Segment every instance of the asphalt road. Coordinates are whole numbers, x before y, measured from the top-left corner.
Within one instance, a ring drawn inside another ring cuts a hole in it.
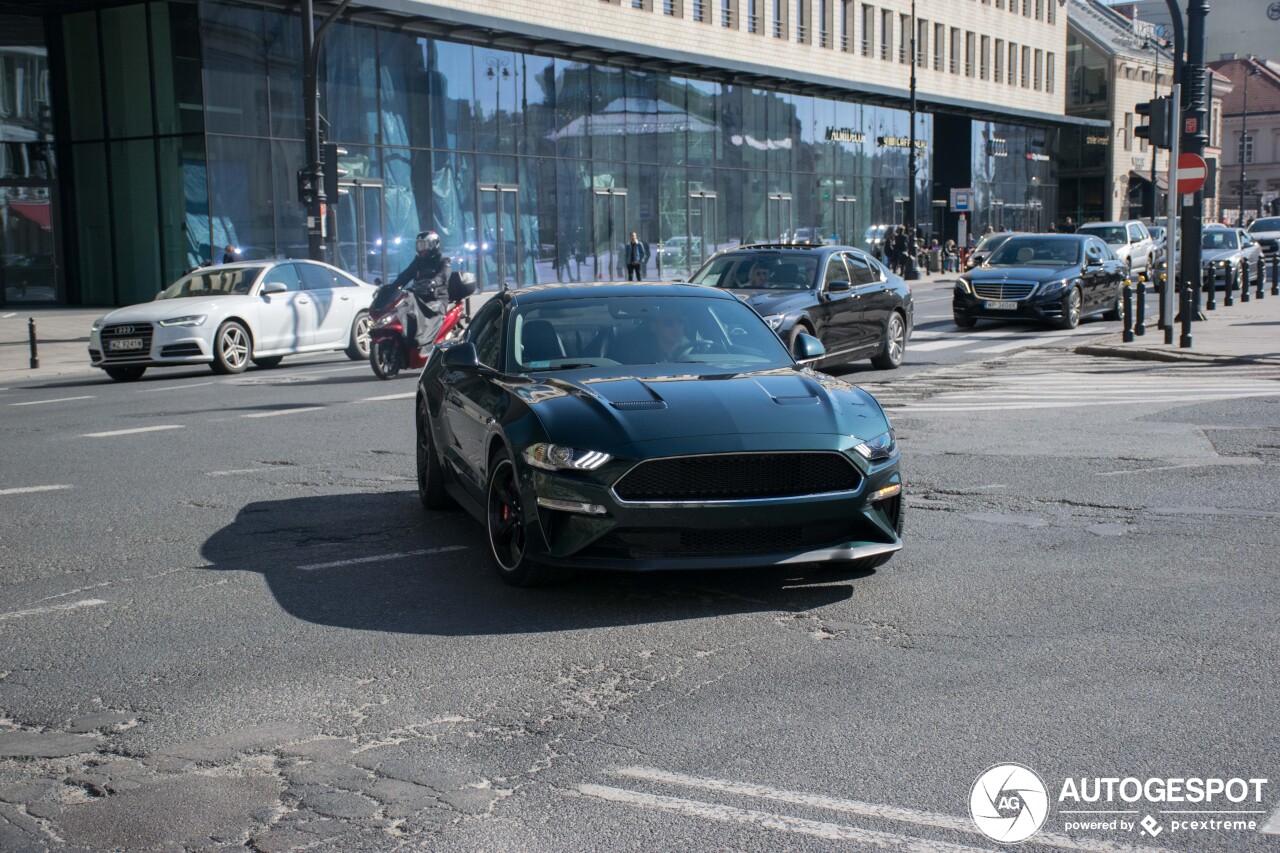
[[[1280,551],[1280,370],[1096,360],[1071,354],[1067,346],[1112,324],[1090,323],[1068,336],[981,324],[973,336],[948,330],[947,284],[918,289],[917,338],[901,371],[841,370],[879,395],[895,415],[909,495],[905,550],[873,574],[810,571],[584,576],[562,587],[523,591],[503,587],[487,564],[480,526],[463,514],[422,512],[413,487],[412,379],[384,382],[338,355],[227,378],[199,371],[153,371],[137,384],[116,384],[92,375],[0,389],[0,849],[509,850],[998,850],[968,816],[974,779],[993,763],[1018,762],[1035,770],[1048,786],[1049,816],[1023,850],[1276,850],[1280,788],[1277,556]],[[1261,802],[1066,804],[1057,801],[1065,779],[1264,777]],[[1178,811],[1225,809],[1252,830],[1177,829]],[[1080,818],[1138,821],[1150,814],[1155,832],[1069,829]],[[1122,815],[1066,815],[1070,809],[1121,810]]]

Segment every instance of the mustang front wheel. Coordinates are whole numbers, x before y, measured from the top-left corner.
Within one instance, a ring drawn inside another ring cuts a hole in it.
[[[531,562],[527,556],[527,539],[523,516],[523,510],[515,466],[505,451],[499,451],[494,458],[490,471],[486,511],[487,531],[490,550],[501,578],[506,583],[519,587],[545,585],[566,579],[572,572]]]

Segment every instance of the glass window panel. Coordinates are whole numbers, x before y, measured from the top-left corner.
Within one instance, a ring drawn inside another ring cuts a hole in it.
[[[521,101],[519,124],[520,138],[519,150],[524,153],[553,157],[555,150],[553,136],[555,129],[556,86],[555,75],[555,62],[552,58],[519,54],[518,84]]]
[[[324,44],[322,62],[325,84],[322,94],[322,112],[328,122],[329,139],[336,142],[375,143],[378,130],[377,94],[378,54],[376,31],[372,28],[337,22],[329,31]]]
[[[304,135],[303,76],[301,22],[298,16],[269,10],[264,12],[264,36],[268,69],[272,135],[279,138],[301,139]]]
[[[63,33],[67,81],[67,110],[72,138],[76,140],[103,138],[102,95],[101,83],[102,78],[98,44],[97,14],[92,11],[63,16]]]
[[[159,160],[161,248],[161,277],[163,283],[174,282],[184,272],[212,258],[212,248],[209,244],[209,217],[206,168],[202,136],[162,138],[156,141]]]
[[[379,89],[381,101],[381,124],[382,144],[389,146],[409,146],[428,147],[432,144],[430,121],[430,73],[427,61],[428,51],[428,39],[413,34],[382,31],[378,36],[380,53],[382,60],[379,75]]]
[[[107,97],[106,111],[108,136],[117,137],[153,135],[152,96],[149,69],[146,11],[145,5],[135,5],[101,10],[100,14],[103,52],[104,84]]]
[[[275,243],[274,257],[297,258],[308,258],[309,253],[306,229],[305,208],[297,199],[296,178],[297,172],[303,165],[305,157],[305,147],[302,142],[276,140],[271,143],[272,174],[275,202],[273,206]]]
[[[156,96],[156,129],[159,134],[196,133],[203,129],[203,102],[199,48],[199,18],[195,2],[154,2],[150,4],[153,74]]]
[[[596,65],[592,67],[591,78],[590,141],[590,156],[595,160],[624,160],[626,156],[625,135],[616,133],[610,130],[619,120],[625,111],[625,93],[624,70],[610,66]]]
[[[626,75],[626,106],[624,112],[629,162],[654,162],[657,156],[657,140],[662,123],[670,121],[675,107],[660,105],[657,96],[657,75],[628,71]]]
[[[428,52],[431,123],[433,134],[432,147],[455,150],[468,150],[474,148],[473,129],[473,64],[471,46],[432,39],[428,44]]]
[[[687,144],[688,148],[687,162],[705,165],[711,165],[722,158],[721,140],[729,133],[728,128],[741,123],[721,84],[713,82],[689,80],[686,87],[686,110],[688,117]]]
[[[208,140],[208,167],[211,192],[212,244],[217,251],[228,244],[238,247],[241,258],[248,261],[275,256],[275,243],[273,214],[271,154],[268,143],[264,140],[211,136]]]
[[[475,109],[475,121],[476,147],[479,152],[515,153],[514,116],[519,107],[517,89],[518,66],[515,62],[515,55],[509,52],[478,47],[474,49]]]
[[[111,208],[114,231],[115,266],[118,299],[123,305],[151,300],[164,285],[161,275],[159,248],[155,150],[153,141],[148,139],[113,143],[110,147],[111,177]]]
[[[590,80],[590,65],[561,61],[556,63],[555,122],[554,138],[557,156],[568,158],[585,158],[590,156],[589,134],[592,128],[591,120],[589,116],[591,95]]]
[[[430,205],[430,218],[421,220],[425,228],[429,222],[441,238],[442,250],[452,258],[454,269],[475,273],[474,248],[476,237],[476,175],[473,155],[461,153],[434,152],[432,167]],[[421,212],[423,202],[419,199],[418,204]]]
[[[113,269],[113,243],[111,237],[110,220],[103,212],[111,209],[107,178],[106,147],[100,143],[74,145],[73,157],[77,167],[75,171],[75,240],[79,243],[72,252],[78,275],[82,303],[89,305],[103,305],[116,304]]]
[[[202,40],[205,78],[207,82],[206,99],[208,132],[265,136],[269,133],[266,64],[267,47],[265,42],[262,10],[209,2],[202,6],[203,25]]]

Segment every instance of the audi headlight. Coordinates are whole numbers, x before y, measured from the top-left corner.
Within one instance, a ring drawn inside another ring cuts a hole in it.
[[[764,317],[765,320],[773,330],[779,329],[785,319],[785,315],[781,314],[775,314]]]
[[[874,438],[863,442],[855,446],[854,450],[870,462],[881,462],[892,458],[897,452],[895,432],[892,428],[888,431]]]
[[[187,315],[178,317],[160,320],[158,322],[159,325],[165,327],[192,327],[202,325],[206,319],[206,315]]]
[[[549,443],[539,443],[532,445],[523,452],[524,461],[535,467],[550,471],[565,470],[596,470],[611,459],[610,455],[598,451],[582,450]]]
[[[962,277],[956,280],[955,290],[967,294],[971,294],[972,292],[970,281]]]
[[[91,333],[96,333],[100,331],[105,324],[105,315],[94,320],[91,327]]]

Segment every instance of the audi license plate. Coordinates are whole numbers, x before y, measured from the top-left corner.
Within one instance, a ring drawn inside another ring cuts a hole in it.
[[[985,301],[985,310],[1017,310],[1017,303],[1013,301]]]
[[[108,341],[108,349],[112,351],[124,351],[141,350],[144,346],[144,342],[142,338],[122,338]]]

